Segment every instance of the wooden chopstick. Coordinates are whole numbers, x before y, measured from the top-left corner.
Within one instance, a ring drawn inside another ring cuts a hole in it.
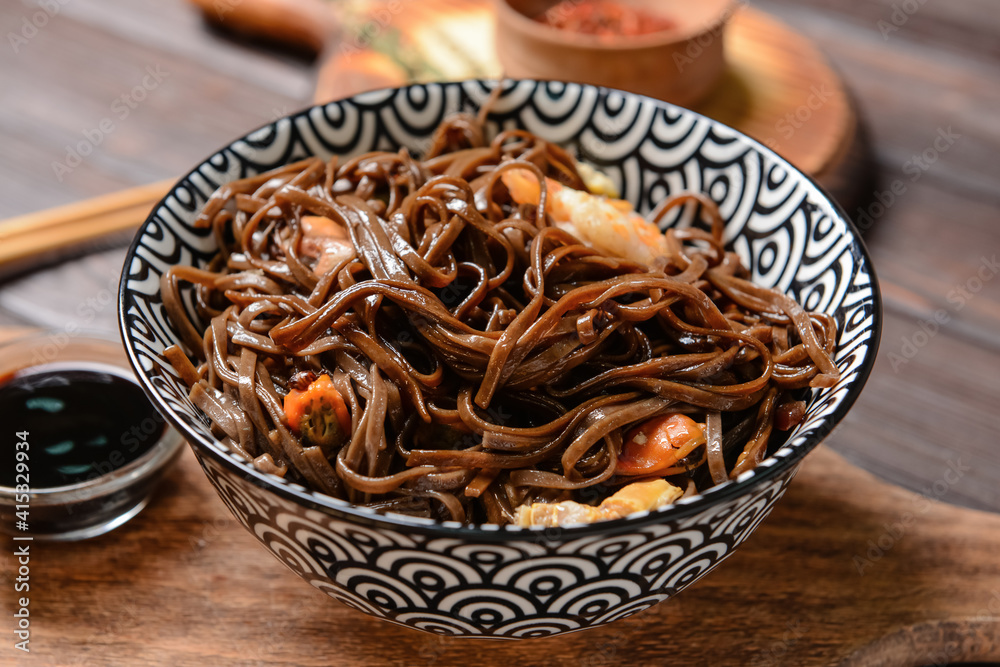
[[[0,326],[0,344],[2,344],[20,337],[39,331],[37,328],[24,326],[5,326]]]
[[[151,184],[140,186],[79,202],[0,221],[0,275],[6,276],[70,254],[73,250],[113,235],[135,229],[144,221],[152,208],[171,188],[176,179],[170,179]]]

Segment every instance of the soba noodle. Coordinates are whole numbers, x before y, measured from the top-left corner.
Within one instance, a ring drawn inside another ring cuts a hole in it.
[[[723,222],[711,199],[691,192],[668,198],[649,218],[655,222],[678,206],[694,206],[710,228],[670,229],[665,235],[667,250],[647,264],[599,251],[552,218],[552,184],[587,191],[576,162],[564,149],[520,129],[486,140],[480,119],[456,114],[441,125],[421,161],[404,151],[371,153],[340,162],[311,158],[222,186],[205,205],[196,224],[211,228],[221,252],[205,270],[177,265],[162,278],[164,305],[186,349],[171,348],[166,355],[223,442],[267,472],[296,479],[314,490],[379,510],[466,522],[510,523],[520,505],[571,500],[592,506],[635,478],[616,474],[626,432],[666,413],[684,413],[704,423],[704,442],[660,475],[693,492],[750,470],[765,457],[775,423],[786,430],[801,418],[800,389],[834,383],[835,322],[823,313],[808,313],[784,293],[750,283],[736,255],[722,247]],[[296,424],[286,416],[286,395],[306,388],[325,374],[347,408],[346,432],[333,420]],[[513,170],[538,183],[540,195],[536,203],[516,203],[503,176]],[[189,317],[182,294],[189,288],[197,317]]]

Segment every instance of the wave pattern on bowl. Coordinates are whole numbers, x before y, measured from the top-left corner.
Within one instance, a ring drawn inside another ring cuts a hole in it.
[[[493,83],[471,82],[420,85],[366,94],[306,110],[270,124],[217,153],[187,176],[155,210],[137,236],[122,281],[120,325],[138,376],[160,408],[185,431],[210,479],[235,515],[276,556],[306,580],[353,607],[407,626],[448,634],[514,637],[562,633],[600,624],[634,613],[680,590],[716,566],[764,519],[794,473],[799,459],[828,434],[852,404],[872,366],[879,335],[878,295],[868,257],[842,213],[812,182],[771,151],[731,129],[686,110],[638,96],[581,85],[524,81],[510,83],[491,113],[488,129],[522,127],[561,144],[608,172],[625,196],[645,212],[670,193],[688,189],[706,192],[717,201],[727,222],[726,236],[759,283],[786,289],[808,308],[834,314],[840,331],[836,361],[843,376],[835,387],[811,392],[805,418],[782,447],[753,471],[690,500],[653,513],[548,534],[509,527],[471,528],[375,514],[259,471],[215,441],[206,418],[188,400],[187,391],[171,369],[159,366],[161,350],[177,341],[160,298],[159,277],[171,264],[205,265],[216,252],[212,232],[191,227],[200,208],[217,186],[307,156],[350,155],[405,146],[420,153],[442,118],[454,110],[475,111],[488,96]],[[693,213],[685,208],[664,221],[665,225],[692,225]],[[492,565],[476,558],[497,558]]]
[[[389,621],[441,634],[506,638],[547,636],[599,625],[637,613],[665,599],[708,573],[752,532],[781,497],[794,470],[745,494],[684,519],[646,525],[624,534],[602,535],[559,541],[559,531],[521,531],[524,537],[499,543],[465,541],[384,528],[367,528],[296,504],[231,475],[216,461],[201,459],[205,471],[227,506],[245,527],[288,568],[309,583],[352,608]]]

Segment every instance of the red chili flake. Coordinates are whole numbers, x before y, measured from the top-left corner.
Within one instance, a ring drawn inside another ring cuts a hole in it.
[[[624,6],[609,0],[563,0],[535,19],[538,21],[559,29],[600,36],[636,36],[674,29],[676,25],[675,21],[638,9]]]

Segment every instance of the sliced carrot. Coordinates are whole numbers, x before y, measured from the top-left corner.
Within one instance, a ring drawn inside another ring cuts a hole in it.
[[[297,435],[301,434],[303,421],[314,411],[321,410],[332,411],[336,416],[338,422],[344,434],[351,434],[351,421],[349,412],[343,398],[334,386],[330,377],[324,374],[311,382],[305,390],[293,389],[284,397],[284,410],[290,428]]]
[[[656,475],[674,466],[696,448],[705,442],[705,434],[701,427],[688,416],[677,413],[673,413],[654,418],[631,430],[626,436],[623,446],[623,450],[617,461],[616,473],[624,475]]]

